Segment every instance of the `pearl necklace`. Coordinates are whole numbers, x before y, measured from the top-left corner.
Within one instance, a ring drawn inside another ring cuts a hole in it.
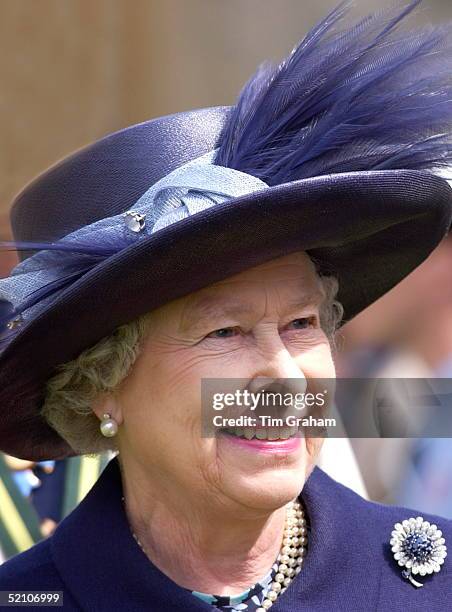
[[[262,603],[261,607],[257,608],[256,612],[264,612],[270,608],[276,600],[286,589],[292,581],[295,576],[300,572],[305,558],[307,541],[307,532],[306,521],[303,509],[299,501],[291,501],[286,506],[286,517],[282,545],[277,559],[278,569],[271,587]],[[147,552],[137,536],[131,527],[131,532],[135,540],[146,556],[150,558]],[[124,496],[122,500],[124,503]]]

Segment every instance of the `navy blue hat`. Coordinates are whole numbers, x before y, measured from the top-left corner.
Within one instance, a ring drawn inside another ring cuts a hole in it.
[[[253,266],[295,251],[306,251],[317,263],[320,273],[337,275],[346,322],[393,287],[427,257],[449,230],[452,213],[452,189],[439,172],[452,163],[452,55],[449,25],[403,30],[399,24],[420,2],[416,0],[402,9],[391,9],[368,17],[345,30],[339,27],[348,8],[343,3],[309,32],[286,60],[276,67],[264,63],[244,87],[235,106],[200,109],[146,121],[107,136],[63,160],[39,176],[17,196],[10,213],[15,242],[0,242],[2,249],[16,248],[23,259],[0,286],[0,449],[15,456],[34,460],[62,458],[76,453],[40,416],[46,384],[58,365],[71,360],[120,326],[159,306]]]

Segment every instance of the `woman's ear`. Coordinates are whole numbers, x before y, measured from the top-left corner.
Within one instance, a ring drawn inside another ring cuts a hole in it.
[[[120,404],[116,396],[112,393],[101,393],[91,402],[91,407],[93,411],[100,420],[103,419],[105,414],[107,414],[116,421],[118,425],[121,425],[123,421],[123,417]]]

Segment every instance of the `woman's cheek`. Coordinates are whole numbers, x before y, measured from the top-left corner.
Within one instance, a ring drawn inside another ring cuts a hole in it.
[[[297,362],[307,377],[312,376],[327,378],[330,377],[335,377],[335,371],[334,362],[332,356],[330,344],[326,338],[321,340],[314,338],[308,338],[303,340],[298,340],[291,343],[290,347],[292,352],[296,352]]]

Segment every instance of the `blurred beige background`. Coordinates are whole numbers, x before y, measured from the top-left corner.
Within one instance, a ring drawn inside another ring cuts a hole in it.
[[[338,3],[328,0],[107,0],[0,0],[0,84],[0,239],[9,237],[8,211],[13,197],[35,175],[66,154],[109,132],[152,117],[198,107],[233,103],[241,87],[260,62],[266,59],[276,61],[283,57],[313,24]],[[449,0],[425,0],[425,21],[452,17],[452,7]],[[355,14],[380,8],[381,2],[355,1]],[[6,273],[14,261],[14,255],[3,255],[0,262],[0,273]]]

